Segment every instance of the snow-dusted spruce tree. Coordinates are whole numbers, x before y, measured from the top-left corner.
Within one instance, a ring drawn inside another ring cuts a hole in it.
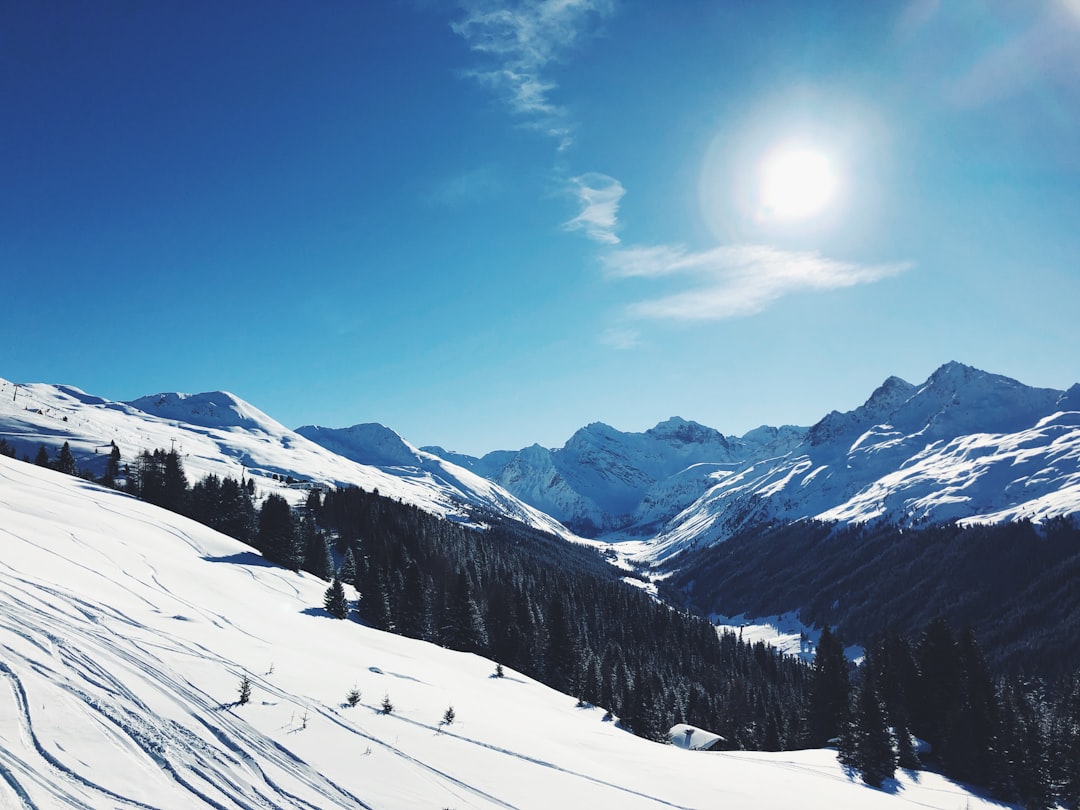
[[[239,686],[238,705],[246,705],[250,700],[252,688],[251,682],[248,676],[245,674],[242,678]]]
[[[345,582],[355,583],[357,573],[357,566],[355,556],[351,547],[346,549],[341,565],[338,571],[338,578]]]
[[[394,710],[394,706],[391,701],[387,692],[384,696],[381,702],[381,713],[386,715],[391,714]]]
[[[346,695],[346,702],[351,707],[355,707],[360,701],[362,696],[360,690],[354,685]]]
[[[335,578],[324,594],[324,607],[330,614],[340,619],[345,619],[348,615],[348,605],[344,590],[340,580]]]
[[[454,709],[452,705],[448,707],[443,716],[442,723],[445,725],[451,725],[456,718],[456,714]]]

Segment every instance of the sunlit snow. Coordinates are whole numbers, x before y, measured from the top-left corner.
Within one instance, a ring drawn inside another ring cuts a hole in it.
[[[267,565],[248,547],[171,513],[59,473],[0,457],[0,706],[0,807],[165,808],[527,808],[871,808],[996,806],[931,773],[904,774],[886,791],[870,789],[845,773],[831,751],[726,754],[691,752],[642,740],[603,720],[604,709],[585,707],[511,670],[495,679],[493,662],[330,618],[320,609],[325,582]],[[246,674],[254,684],[250,704],[237,706],[238,685]],[[354,686],[363,697],[351,708],[344,698]],[[384,695],[395,705],[392,715],[378,712]],[[452,726],[439,724],[450,705],[457,716]]]

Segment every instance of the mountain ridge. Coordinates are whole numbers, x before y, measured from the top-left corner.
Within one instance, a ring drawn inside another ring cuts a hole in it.
[[[612,542],[634,539],[642,543],[635,555],[640,562],[659,563],[686,548],[719,542],[750,527],[807,518],[852,523],[887,519],[906,526],[938,521],[996,522],[1026,518],[1037,520],[1080,512],[1080,435],[1070,414],[1080,413],[1080,383],[1065,390],[1032,387],[952,360],[938,368],[920,385],[891,375],[861,404],[850,411],[831,411],[809,427],[758,428],[739,438],[675,417],[641,433],[623,433],[598,422],[576,431],[562,448],[496,452],[471,461],[473,468],[579,531]],[[658,462],[651,439],[681,435],[691,425],[688,444],[698,455],[667,446],[667,457]]]
[[[523,503],[491,482],[453,464],[423,453],[417,455],[417,464],[405,468],[354,460],[328,449],[285,426],[239,396],[223,391],[190,394],[163,391],[127,402],[115,402],[89,394],[72,386],[37,383],[17,385],[0,379],[0,435],[21,454],[31,458],[42,445],[55,457],[62,444],[68,443],[79,467],[97,476],[103,472],[113,441],[121,449],[122,463],[132,463],[141,451],[177,449],[188,473],[196,479],[211,474],[223,477],[254,479],[262,493],[276,492],[293,503],[305,498],[304,485],[353,486],[379,491],[444,516],[467,521],[471,509],[481,507],[571,540],[575,537],[554,519]],[[384,443],[384,454],[396,452],[398,462],[411,447],[389,429],[380,427],[368,434]],[[391,434],[402,445],[396,449]]]

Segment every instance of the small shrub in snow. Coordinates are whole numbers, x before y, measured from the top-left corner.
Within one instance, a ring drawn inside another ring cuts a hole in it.
[[[394,707],[387,693],[381,701],[381,713],[386,715],[390,714],[394,711]]]
[[[447,708],[447,709],[443,716],[443,720],[442,721],[444,725],[452,725],[456,717],[455,711],[452,705]]]
[[[346,701],[350,707],[355,707],[359,702],[362,696],[360,691],[355,686],[346,694]]]

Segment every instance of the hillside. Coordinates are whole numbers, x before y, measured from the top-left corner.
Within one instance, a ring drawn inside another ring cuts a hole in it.
[[[5,551],[0,570],[0,677],[5,683],[0,726],[0,807],[303,808],[547,808],[709,808],[713,807],[804,808],[998,807],[931,773],[902,773],[889,791],[872,790],[847,775],[829,751],[700,754],[641,740],[602,720],[602,709],[575,707],[575,701],[512,671],[496,680],[491,661],[329,618],[321,606],[325,582],[268,565],[248,547],[185,519],[120,494],[41,468],[0,457],[0,527]],[[238,685],[246,674],[254,686],[249,704],[237,705]],[[348,707],[344,696],[354,686],[362,695],[358,706]],[[439,726],[450,705],[457,716],[452,726]],[[392,714],[379,713],[385,695],[395,705]]]
[[[470,506],[478,506],[567,538],[572,536],[562,525],[475,474],[440,459],[416,457],[415,465],[388,464],[386,457],[346,458],[291,430],[247,402],[225,391],[196,394],[161,393],[127,402],[113,402],[66,385],[16,384],[0,379],[0,436],[15,448],[17,456],[33,458],[39,447],[44,445],[54,459],[63,442],[68,442],[79,466],[98,476],[104,471],[112,441],[120,448],[123,463],[132,463],[140,452],[176,448],[189,475],[196,480],[209,474],[254,479],[261,493],[278,492],[294,503],[304,497],[303,483],[310,482],[332,486],[355,485],[412,503],[434,513],[464,518]],[[402,440],[386,428],[377,427],[403,445]]]

